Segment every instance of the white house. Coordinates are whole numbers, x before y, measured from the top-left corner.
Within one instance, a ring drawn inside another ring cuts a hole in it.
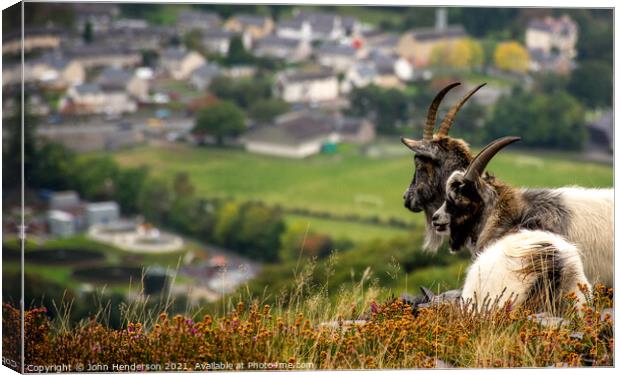
[[[224,55],[228,54],[231,39],[236,33],[218,28],[203,30],[202,37],[202,43],[205,48],[210,52],[216,53]]]
[[[110,67],[106,67],[97,78],[95,82],[104,90],[117,91],[125,91],[135,98],[145,100],[148,98],[149,88],[149,81],[140,77],[134,72],[120,68]]]
[[[48,210],[47,220],[50,234],[60,237],[66,237],[70,236],[75,235],[76,231],[76,227],[75,220],[74,216],[70,213],[64,211],[56,210]]]
[[[295,71],[279,75],[277,82],[277,89],[282,99],[288,102],[317,102],[334,100],[338,98],[339,92],[339,86],[337,77],[330,69],[323,69],[315,71]]]
[[[320,65],[332,68],[337,72],[344,72],[350,68],[359,59],[365,56],[365,50],[361,48],[354,48],[353,46],[331,42],[326,42],[321,45],[316,52],[317,60]]]
[[[127,92],[119,90],[103,90],[98,84],[90,83],[70,87],[65,96],[61,100],[59,107],[61,112],[73,114],[118,114],[130,112],[134,112],[138,109],[135,101],[131,100]]]
[[[531,21],[526,29],[525,38],[526,47],[531,50],[541,50],[546,54],[550,54],[552,50],[556,50],[558,54],[572,58],[576,56],[576,46],[578,35],[577,24],[567,15],[558,18],[548,17],[541,19],[536,19]]]
[[[119,206],[116,202],[111,201],[105,202],[90,203],[86,205],[86,222],[89,227],[93,225],[100,224],[109,224],[115,222],[119,220],[120,213]]]
[[[339,138],[334,126],[333,122],[323,116],[312,114],[308,112],[299,112],[285,115],[278,118],[274,124],[249,131],[244,138],[246,150],[250,152],[290,158],[304,158],[319,153],[325,143],[339,142]]]
[[[214,78],[221,74],[221,70],[219,65],[212,63],[207,63],[194,70],[191,74],[189,81],[196,89],[200,91],[204,91],[209,85]]]

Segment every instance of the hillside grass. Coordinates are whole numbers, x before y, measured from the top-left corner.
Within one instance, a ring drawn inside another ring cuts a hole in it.
[[[156,147],[146,146],[118,152],[112,155],[123,166],[148,166],[152,174],[171,180],[177,172],[187,172],[199,195],[210,197],[226,197],[242,200],[257,200],[289,208],[298,208],[329,212],[335,214],[356,214],[364,217],[397,218],[415,224],[423,225],[423,215],[411,215],[402,205],[402,194],[411,181],[413,171],[412,154],[403,149],[402,156],[379,158],[371,158],[361,153],[357,147],[347,145],[334,155],[317,155],[304,160],[296,160],[251,154],[242,150],[204,147],[197,148],[178,144],[171,146]],[[568,185],[578,185],[586,187],[609,187],[614,183],[612,166],[576,161],[574,153],[541,153],[505,150],[491,162],[488,170],[504,181],[518,186],[541,187],[554,187]],[[364,230],[358,230],[352,237]]]

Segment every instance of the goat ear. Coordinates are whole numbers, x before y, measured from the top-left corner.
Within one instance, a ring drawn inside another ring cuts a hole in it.
[[[428,144],[426,142],[407,138],[401,136],[401,142],[411,150],[417,154],[431,158],[434,158],[434,154],[429,148]]]

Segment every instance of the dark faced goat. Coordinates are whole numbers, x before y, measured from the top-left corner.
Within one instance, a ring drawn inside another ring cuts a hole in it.
[[[520,139],[516,137],[505,137],[491,143],[480,152],[465,171],[456,171],[449,177],[445,187],[446,194],[444,203],[433,216],[432,223],[438,234],[449,235],[451,250],[456,251],[465,246],[475,255],[485,252],[491,247],[504,241],[513,241],[506,237],[526,231],[538,231],[554,233],[560,235],[551,237],[545,242],[551,243],[564,241],[563,237],[569,242],[575,244],[581,262],[587,279],[591,283],[600,282],[609,286],[613,286],[613,189],[587,189],[572,187],[553,189],[516,189],[483,172],[495,154],[503,148]],[[577,273],[577,261],[560,261],[553,265],[573,264],[570,272]],[[554,252],[561,248],[571,247],[564,245],[551,246]]]

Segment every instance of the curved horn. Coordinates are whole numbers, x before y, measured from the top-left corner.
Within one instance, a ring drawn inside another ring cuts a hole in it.
[[[428,111],[427,116],[425,127],[424,126],[423,140],[427,141],[432,139],[434,129],[436,121],[437,113],[438,108],[445,95],[453,88],[461,84],[460,82],[455,82],[445,87],[436,95],[431,104]]]
[[[468,167],[464,177],[466,180],[475,181],[482,173],[492,158],[503,148],[510,144],[520,140],[520,137],[509,136],[498,139],[485,146],[475,158]]]
[[[472,96],[481,88],[487,84],[483,83],[473,89],[457,103],[453,106],[443,120],[442,120],[438,134],[443,136],[447,135],[451,127],[455,117],[458,112],[461,108],[469,99]]]

